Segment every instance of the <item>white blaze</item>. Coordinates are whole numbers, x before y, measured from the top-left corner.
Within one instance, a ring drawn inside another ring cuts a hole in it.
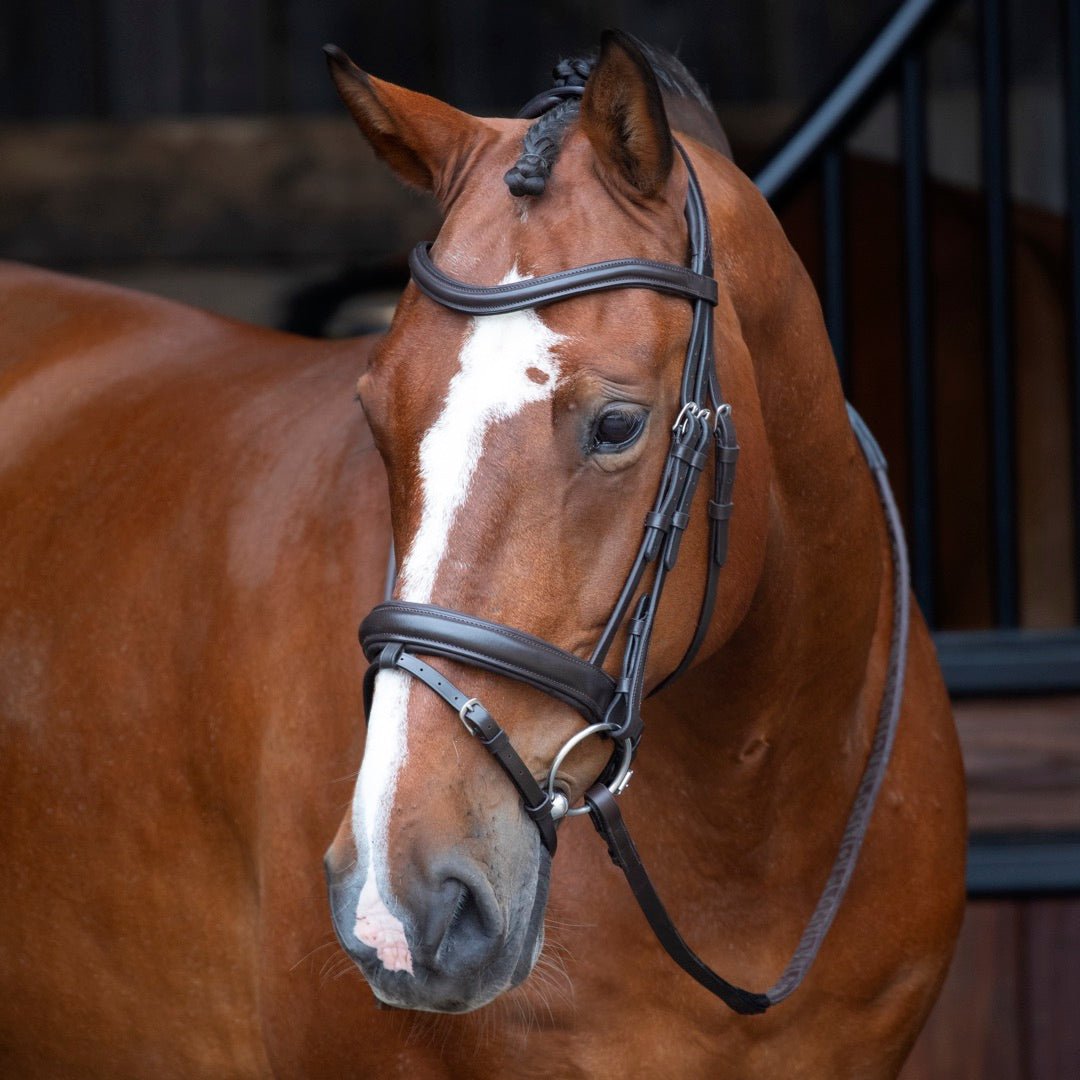
[[[401,922],[388,910],[379,895],[374,875],[369,872],[358,900],[354,933],[359,940],[376,950],[377,957],[387,970],[413,972],[412,959]]]
[[[458,369],[449,383],[443,409],[420,443],[419,464],[423,503],[419,528],[401,564],[399,594],[405,601],[429,603],[457,513],[466,502],[483,449],[485,436],[491,424],[510,418],[527,405],[551,397],[559,370],[554,350],[562,338],[543,323],[533,309],[518,312],[473,318],[462,346]],[[408,676],[400,672],[380,672],[377,676],[363,762],[353,804],[353,828],[358,847],[362,836],[367,854],[367,876],[358,903],[355,932],[360,941],[374,948],[387,969],[412,971],[412,961],[402,924],[388,909],[379,892],[391,895],[387,878],[387,826],[398,775],[407,758],[406,719],[411,684]],[[522,280],[514,270],[501,283]]]

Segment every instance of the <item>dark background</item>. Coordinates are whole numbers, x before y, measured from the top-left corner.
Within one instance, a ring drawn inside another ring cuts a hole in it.
[[[320,46],[334,41],[371,72],[480,114],[509,114],[548,82],[557,59],[593,47],[606,26],[619,26],[677,52],[709,90],[744,168],[751,173],[804,110],[830,86],[894,6],[896,0],[760,0],[587,3],[551,0],[509,5],[491,0],[367,2],[340,0],[6,0],[0,17],[0,254],[143,287],[258,322],[291,326],[290,304],[301,287],[338,276],[345,267],[379,268],[436,225],[428,204],[396,188],[354,133],[326,75]],[[1011,163],[1013,183],[1027,201],[1062,211],[1059,36],[1048,32],[1057,0],[1015,3],[1009,13],[1010,63],[1018,87],[1011,100],[1011,128],[1021,144]],[[928,133],[931,176],[978,187],[975,129],[977,60],[974,8],[963,4],[929,49],[931,123]],[[878,159],[896,160],[895,109],[886,102],[855,142],[860,151]],[[337,332],[369,325],[370,313],[331,326]]]
[[[603,28],[616,25],[678,52],[692,70],[703,75],[717,102],[754,103],[776,99],[796,102],[815,92],[890,5],[884,0],[806,2],[718,3],[696,0],[675,4],[636,0],[590,3],[548,0],[517,4],[464,0],[451,4],[420,0],[375,4],[344,0],[80,0],[15,1],[0,12],[0,115],[22,118],[95,117],[124,119],[203,114],[256,115],[332,111],[337,101],[321,71],[320,45],[336,41],[374,74],[445,99],[473,112],[508,112],[545,84],[551,64],[567,53],[592,47]]]

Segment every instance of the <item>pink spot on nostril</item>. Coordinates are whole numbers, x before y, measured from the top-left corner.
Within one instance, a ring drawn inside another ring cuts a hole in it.
[[[378,959],[388,971],[405,971],[413,975],[412,959],[402,924],[386,907],[379,895],[373,873],[369,872],[358,899],[354,935],[364,944],[375,949]]]
[[[543,385],[549,381],[549,374],[534,366],[531,366],[526,369],[526,375],[534,384]]]

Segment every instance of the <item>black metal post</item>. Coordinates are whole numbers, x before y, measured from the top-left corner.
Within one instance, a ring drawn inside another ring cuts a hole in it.
[[[930,330],[925,182],[926,170],[926,130],[925,65],[921,52],[913,49],[904,55],[901,70],[900,133],[903,185],[907,368],[911,478],[911,504],[908,526],[912,555],[912,582],[926,619],[934,625],[934,424],[931,379]]]
[[[847,257],[844,168],[843,147],[835,144],[825,151],[822,162],[824,272],[825,282],[825,319],[845,394],[849,393],[849,379],[847,317]]]
[[[1066,78],[1064,111],[1068,204],[1068,239],[1071,268],[1068,311],[1071,353],[1071,401],[1073,532],[1074,547],[1073,558],[1074,583],[1076,588],[1074,619],[1080,621],[1080,0],[1065,0],[1064,23],[1065,69]]]
[[[1015,452],[1012,356],[1013,352],[1012,299],[1009,259],[1008,122],[1008,95],[1006,65],[1006,32],[1003,0],[983,0],[980,19],[982,168],[987,217],[988,324],[988,349],[990,408],[992,523],[995,615],[998,626],[1011,627],[1018,625]]]
[[[956,0],[903,0],[849,70],[824,99],[787,137],[754,179],[764,196],[772,202],[783,198],[803,173],[817,163],[827,147],[848,133],[880,97],[879,90],[894,69],[896,59],[907,46],[929,30],[940,19],[956,6]]]

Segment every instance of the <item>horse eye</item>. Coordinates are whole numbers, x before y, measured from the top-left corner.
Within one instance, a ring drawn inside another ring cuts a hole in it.
[[[590,451],[594,453],[613,453],[625,450],[639,437],[644,428],[646,415],[643,410],[623,407],[613,407],[600,414],[595,422],[590,443]]]

